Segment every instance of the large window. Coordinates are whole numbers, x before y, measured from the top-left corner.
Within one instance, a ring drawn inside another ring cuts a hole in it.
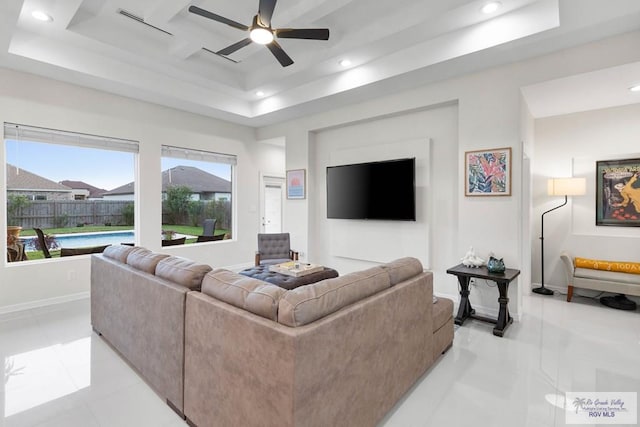
[[[236,156],[168,146],[162,146],[162,209],[163,245],[213,241],[231,238],[232,224],[232,185],[233,168],[236,163]]]
[[[138,143],[126,140],[5,123],[4,134],[6,166],[7,261],[24,261],[77,253],[82,251],[66,251],[62,249],[93,248],[110,244],[134,242],[135,160],[138,150]],[[42,230],[42,238],[38,238],[36,229]]]

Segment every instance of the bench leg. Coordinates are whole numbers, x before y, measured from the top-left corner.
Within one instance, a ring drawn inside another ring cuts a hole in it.
[[[567,291],[567,302],[571,302],[572,296],[573,296],[573,292],[574,288],[573,285],[569,285]]]

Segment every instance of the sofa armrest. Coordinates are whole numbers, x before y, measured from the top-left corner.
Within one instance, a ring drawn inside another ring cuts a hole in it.
[[[573,285],[573,277],[575,269],[574,267],[573,258],[568,252],[564,251],[559,255],[562,261],[565,268],[564,269],[567,280],[567,285]]]

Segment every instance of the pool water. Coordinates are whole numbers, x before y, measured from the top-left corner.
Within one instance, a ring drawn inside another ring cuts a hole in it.
[[[133,231],[116,231],[112,232],[80,233],[54,235],[59,247],[72,248],[76,248],[111,244],[132,243],[135,241],[135,235]],[[32,237],[20,238],[25,244],[27,251],[32,250],[34,246],[30,242],[36,239],[36,236]]]

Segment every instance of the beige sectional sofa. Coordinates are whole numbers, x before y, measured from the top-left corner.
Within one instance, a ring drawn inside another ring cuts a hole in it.
[[[192,426],[373,426],[383,417],[451,344],[453,339],[453,302],[444,298],[433,304],[431,273],[423,271],[419,260],[406,258],[381,266],[289,290],[222,269],[208,271],[209,267],[186,260],[134,248],[124,256],[126,249],[114,248],[92,258],[92,324]],[[180,274],[174,263],[186,268]]]

